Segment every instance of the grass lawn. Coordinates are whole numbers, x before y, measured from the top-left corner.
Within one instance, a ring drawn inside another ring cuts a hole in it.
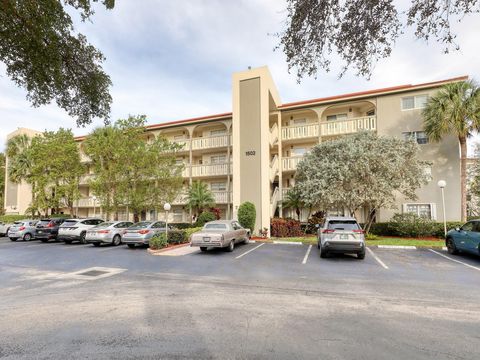
[[[441,247],[445,246],[445,241],[442,239],[434,240],[430,240],[411,238],[397,238],[381,237],[376,240],[367,240],[367,245],[371,246],[378,245],[388,245],[407,246],[430,247]],[[317,240],[315,236],[311,236],[307,237],[303,237],[281,238],[271,238],[272,241],[302,242],[306,244],[316,244]]]

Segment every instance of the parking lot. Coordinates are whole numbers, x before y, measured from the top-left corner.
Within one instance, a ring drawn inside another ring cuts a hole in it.
[[[0,358],[64,358],[67,350],[70,358],[291,358],[333,359],[337,358],[400,359],[478,359],[480,279],[480,258],[466,255],[452,256],[441,250],[424,249],[410,250],[370,248],[364,261],[348,255],[320,259],[316,246],[261,243],[240,244],[231,254],[217,249],[203,253],[195,248],[181,248],[153,256],[143,248],[132,250],[125,246],[96,248],[91,245],[12,241],[0,237],[0,308],[2,315],[2,337],[0,341]]]

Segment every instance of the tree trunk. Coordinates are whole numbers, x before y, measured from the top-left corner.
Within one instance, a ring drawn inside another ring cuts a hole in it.
[[[466,137],[459,137],[460,147],[460,155],[461,175],[460,180],[461,178],[461,221],[464,222],[467,220],[467,199],[466,188],[467,168],[466,170],[467,162],[467,148]]]
[[[296,210],[296,214],[299,222],[300,222],[300,210],[297,206]]]

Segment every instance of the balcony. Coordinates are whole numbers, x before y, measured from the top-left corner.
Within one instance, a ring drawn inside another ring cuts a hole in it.
[[[88,198],[84,198],[78,199],[76,203],[74,203],[76,206],[81,207],[92,207],[96,206],[98,207],[100,205],[98,199],[94,201],[92,197],[86,197]]]
[[[282,130],[282,140],[290,140],[314,138],[320,136],[344,135],[358,132],[362,130],[375,131],[376,129],[376,116],[371,116],[367,117],[353,118],[344,120],[324,121],[319,124],[311,124],[283,127]]]
[[[196,165],[192,165],[192,177],[201,177],[218,176],[227,175],[231,164],[229,163],[219,163],[217,164]]]
[[[192,150],[200,150],[205,149],[225,147],[228,146],[229,142],[229,136],[230,138],[230,144],[231,142],[231,135],[220,135],[218,136],[211,136],[198,138],[194,138],[190,141],[192,141]]]
[[[94,174],[87,174],[82,176],[81,176],[79,180],[79,185],[87,185],[92,178],[93,180]]]
[[[284,157],[282,160],[282,167],[283,171],[295,171],[299,162],[303,159],[303,156],[295,156],[293,157]]]
[[[224,204],[231,203],[232,201],[232,194],[231,192],[223,191],[213,191],[212,193],[216,204]],[[172,203],[174,205],[185,205],[187,202],[187,194],[183,193],[183,194],[178,195]]]

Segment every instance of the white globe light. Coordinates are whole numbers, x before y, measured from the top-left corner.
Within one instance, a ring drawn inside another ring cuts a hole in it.
[[[171,207],[172,206],[168,203],[165,203],[163,208],[164,208],[165,211],[170,211]]]
[[[95,200],[98,198],[94,195],[93,197],[92,195],[92,199]]]
[[[446,182],[445,180],[439,180],[437,184],[440,188],[445,188],[447,183]]]

